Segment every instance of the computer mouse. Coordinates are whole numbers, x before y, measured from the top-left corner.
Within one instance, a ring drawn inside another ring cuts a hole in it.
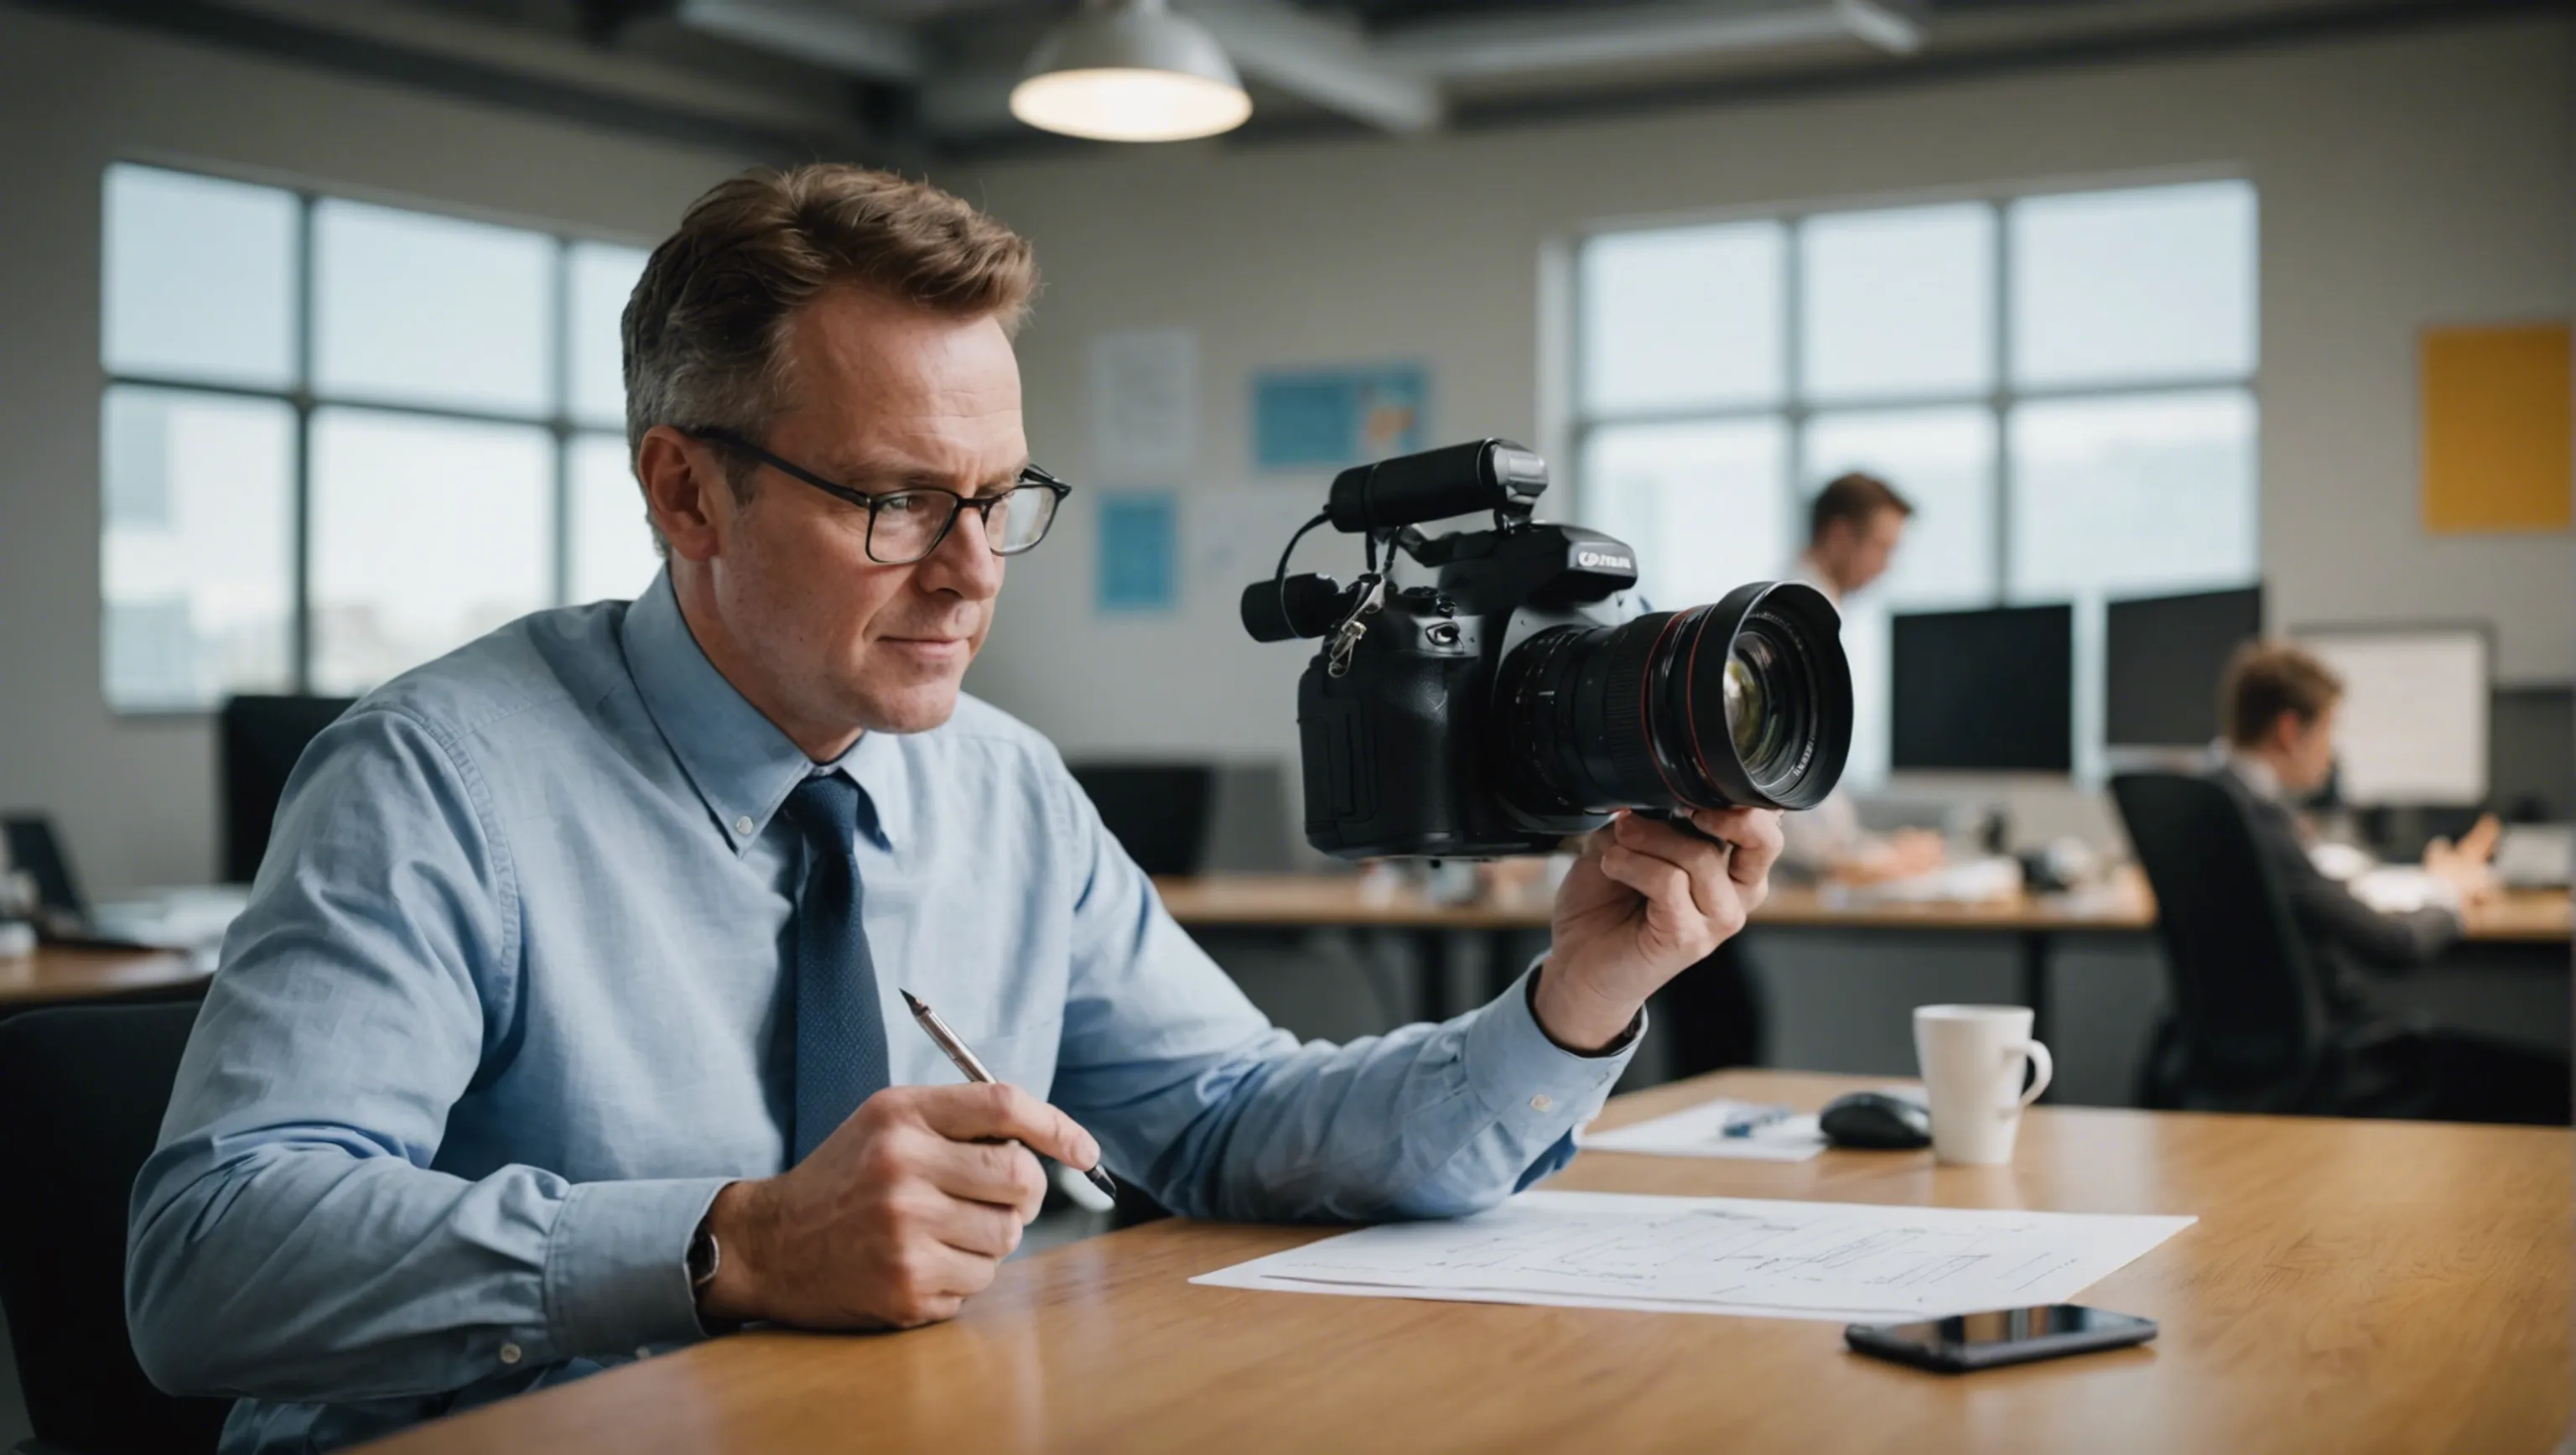
[[[1930,1141],[1930,1116],[1927,1108],[1919,1102],[1885,1092],[1861,1091],[1840,1096],[1827,1104],[1820,1113],[1819,1125],[1830,1146],[1865,1149],[1908,1149],[1925,1147]]]

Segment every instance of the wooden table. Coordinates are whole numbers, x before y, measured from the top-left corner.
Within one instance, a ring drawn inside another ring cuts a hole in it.
[[[196,967],[187,955],[172,951],[121,949],[75,948],[47,945],[25,957],[0,958],[0,1014],[48,1003],[117,997],[180,993],[203,982],[209,973]]]
[[[900,1335],[737,1335],[421,1428],[374,1448],[396,1455],[577,1448],[630,1452],[1177,1451],[1514,1450],[1940,1452],[2546,1452],[2570,1416],[2571,1133],[2566,1130],[2040,1108],[2030,1114],[2014,1166],[1935,1169],[1928,1154],[1831,1152],[1801,1164],[1691,1161],[1588,1152],[1551,1185],[1598,1190],[2107,1212],[2196,1213],[2201,1222],[2087,1291],[2085,1301],[2158,1319],[2163,1334],[2149,1346],[1954,1378],[1848,1354],[1835,1323],[1369,1299],[1192,1287],[1188,1277],[1323,1236],[1323,1231],[1168,1220],[1016,1262],[953,1323]],[[1605,1125],[1668,1111],[1716,1092],[1811,1106],[1864,1080],[1732,1071],[1619,1099]]]

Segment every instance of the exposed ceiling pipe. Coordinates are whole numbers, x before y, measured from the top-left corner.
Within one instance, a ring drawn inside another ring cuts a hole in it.
[[[724,39],[874,81],[910,85],[922,81],[928,68],[923,48],[913,32],[903,27],[875,22],[816,0],[681,0],[675,15],[682,23]]]
[[[1854,37],[1892,54],[1911,54],[1924,40],[1919,22],[1883,0],[1802,0],[1788,4],[1709,3],[1694,1],[1569,14],[1428,22],[1388,32],[1378,38],[1377,51],[1441,79],[1485,78],[1660,60]]]

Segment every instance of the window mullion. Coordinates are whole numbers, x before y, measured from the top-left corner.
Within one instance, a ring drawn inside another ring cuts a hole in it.
[[[568,239],[556,236],[553,335],[554,416],[551,422],[554,441],[553,460],[553,534],[551,599],[556,606],[568,604],[572,590],[571,493],[572,392],[571,331],[572,289],[571,245]]]
[[[298,193],[298,225],[295,270],[297,308],[293,403],[296,419],[291,491],[293,531],[290,625],[291,687],[298,696],[313,692],[312,514],[313,456],[318,287],[316,281],[316,195]]]
[[[1995,219],[1991,234],[1994,241],[1992,295],[1993,300],[1994,382],[1990,405],[1994,422],[1993,481],[1993,601],[2002,605],[2011,599],[2012,564],[2011,555],[2012,494],[2014,475],[2009,429],[2014,400],[2012,374],[2011,248],[2008,205],[1994,202]]]
[[[1786,511],[1793,557],[1810,544],[1798,528],[1804,496],[1803,483],[1813,466],[1807,455],[1807,412],[1803,406],[1803,300],[1801,292],[1806,218],[1796,216],[1784,220],[1786,234],[1782,270],[1782,403],[1777,413],[1788,436],[1785,477]]]

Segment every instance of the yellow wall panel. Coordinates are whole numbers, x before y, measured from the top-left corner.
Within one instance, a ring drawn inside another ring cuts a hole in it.
[[[2423,518],[2428,531],[2448,533],[2567,530],[2576,504],[2576,451],[2571,445],[2571,334],[2563,323],[2430,329],[2423,334],[2421,349]]]

